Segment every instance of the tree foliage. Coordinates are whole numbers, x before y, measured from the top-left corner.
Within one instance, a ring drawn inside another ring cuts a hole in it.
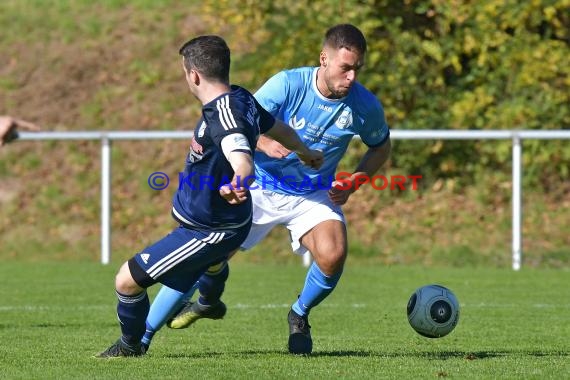
[[[231,43],[249,47],[237,61],[236,71],[246,84],[255,88],[276,72],[284,68],[318,64],[318,56],[324,31],[333,24],[348,22],[359,26],[367,37],[369,45],[366,67],[359,80],[379,97],[384,105],[389,123],[393,129],[570,129],[570,67],[568,63],[570,36],[570,0],[484,0],[475,2],[467,0],[444,0],[396,1],[384,0],[286,1],[222,0],[202,5],[202,12],[211,23],[232,27]],[[434,181],[439,178],[455,178],[467,183],[475,180],[482,167],[488,167],[508,173],[511,159],[511,145],[510,141],[496,142],[405,141],[397,142],[392,160],[395,166],[424,175]],[[531,175],[524,177],[536,185],[569,178],[570,149],[567,142],[526,141],[524,145],[524,166]]]

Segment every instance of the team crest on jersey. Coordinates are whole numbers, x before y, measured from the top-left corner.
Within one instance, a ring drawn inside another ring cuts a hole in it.
[[[339,117],[337,119],[335,123],[336,126],[340,129],[345,129],[351,126],[353,121],[352,114],[351,110],[343,110]]]
[[[198,137],[203,137],[206,129],[207,125],[204,120],[202,122],[199,128],[198,133]]]
[[[190,162],[196,162],[202,159],[203,155],[203,149],[202,145],[198,143],[195,139],[196,138],[192,138],[191,142],[190,151],[188,155],[188,158]]]
[[[305,126],[305,120],[306,119],[302,118],[299,120],[298,121],[296,116],[293,116],[289,121],[289,125],[296,130],[301,129]]]

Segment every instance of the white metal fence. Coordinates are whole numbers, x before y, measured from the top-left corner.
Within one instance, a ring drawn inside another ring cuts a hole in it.
[[[522,151],[522,140],[529,139],[551,140],[564,139],[570,139],[570,130],[552,130],[546,131],[534,130],[407,130],[391,130],[391,139],[424,140],[512,140],[512,269],[517,270],[521,269],[522,246],[522,191],[521,187],[522,167],[521,159]],[[111,248],[110,244],[111,228],[111,142],[115,140],[189,139],[193,136],[191,131],[77,131],[57,132],[20,132],[20,140],[101,140],[101,263],[106,264],[110,263]],[[310,261],[310,256],[306,255],[304,259],[305,265]]]

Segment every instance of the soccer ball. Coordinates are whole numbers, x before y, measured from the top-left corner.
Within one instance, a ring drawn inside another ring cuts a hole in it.
[[[419,288],[413,293],[408,302],[407,307],[407,312],[408,320],[411,326],[416,332],[425,337],[432,338],[437,338],[442,337],[448,334],[454,329],[458,322],[459,316],[459,304],[457,299],[451,290],[439,285],[427,285]]]

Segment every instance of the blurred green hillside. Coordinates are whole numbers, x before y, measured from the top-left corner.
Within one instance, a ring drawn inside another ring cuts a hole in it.
[[[408,1],[367,0],[295,1],[191,1],[109,0],[103,1],[7,0],[0,2],[0,114],[10,114],[38,122],[46,130],[191,130],[199,116],[200,105],[188,94],[177,48],[196,34],[221,34],[233,50],[232,80],[255,91],[269,76],[284,68],[317,64],[323,32],[331,25],[347,21],[358,25],[368,38],[369,54],[360,80],[382,100],[391,129],[570,129],[570,4],[569,0],[497,1],[432,0]],[[367,187],[355,194],[345,209],[350,225],[351,250],[353,257],[390,264],[510,266],[511,143],[507,141],[395,141],[392,158],[384,173],[422,175],[419,191],[376,191]],[[28,260],[59,259],[99,260],[100,143],[96,142],[51,142],[18,142],[0,150],[0,259]],[[175,178],[181,169],[188,141],[122,141],[113,143],[113,225],[112,246],[114,260],[124,259],[167,232],[174,225],[169,214],[172,189],[160,192],[149,189],[146,177],[160,170]],[[524,187],[523,266],[560,266],[570,264],[570,144],[566,141],[525,141],[523,148]],[[242,260],[291,260],[284,230],[279,230]],[[364,149],[355,142],[340,168],[350,170],[357,162]]]

